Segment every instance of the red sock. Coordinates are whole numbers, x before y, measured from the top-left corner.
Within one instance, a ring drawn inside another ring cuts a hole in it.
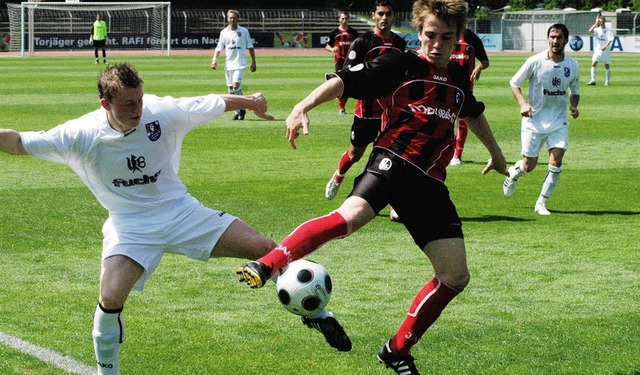
[[[349,155],[348,151],[345,151],[342,156],[339,162],[338,168],[337,170],[339,174],[344,176],[348,171],[354,163],[353,162],[350,158]],[[335,181],[338,182],[343,182],[341,181]]]
[[[338,98],[339,109],[342,110],[344,110],[347,102],[347,98]]]
[[[422,288],[413,301],[409,310],[407,316],[399,329],[390,342],[390,348],[393,352],[405,355],[409,354],[411,347],[417,343],[425,332],[435,321],[440,315],[442,311],[452,299],[458,295],[460,291],[454,289],[437,278],[433,278]]]
[[[468,132],[468,126],[464,121],[459,119],[458,122],[458,129],[456,137],[455,150],[455,157],[461,158],[465,143],[467,138]]]
[[[307,221],[297,228],[274,249],[266,255],[258,260],[270,267],[274,272],[287,265],[294,260],[300,259],[319,248],[327,242],[331,240],[345,237],[352,232],[351,222],[346,220],[339,212],[335,211],[327,215]]]

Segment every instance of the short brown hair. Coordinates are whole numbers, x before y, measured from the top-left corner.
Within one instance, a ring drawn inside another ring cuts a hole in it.
[[[104,98],[110,103],[119,91],[126,87],[131,88],[136,88],[142,84],[143,82],[136,69],[128,63],[125,62],[116,64],[107,68],[100,76],[97,83],[98,92],[101,99]]]

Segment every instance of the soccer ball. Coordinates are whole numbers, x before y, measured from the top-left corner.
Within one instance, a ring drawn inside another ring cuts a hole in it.
[[[304,316],[310,316],[315,314],[322,310],[330,300],[332,289],[332,283],[331,278],[327,270],[321,265],[312,261],[301,259],[291,263],[286,267],[282,269],[277,281],[276,286],[278,297],[283,306],[289,311],[297,315]]]

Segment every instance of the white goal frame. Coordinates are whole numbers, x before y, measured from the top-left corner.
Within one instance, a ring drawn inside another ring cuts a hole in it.
[[[162,54],[171,55],[171,2],[58,2],[36,1],[27,1],[20,4],[19,34],[15,22],[10,21],[11,35],[19,35],[20,50],[20,56],[24,57],[26,52],[32,57],[37,49],[34,42],[35,29],[34,20],[34,12],[36,9],[51,10],[59,10],[71,12],[76,11],[83,11],[106,14],[117,11],[152,9],[156,7],[162,7],[164,19],[160,26],[159,35],[150,38],[154,38],[152,44],[154,48],[140,48],[158,50]],[[65,48],[65,50],[87,50],[90,29],[88,28],[76,33],[86,35],[86,43],[79,47],[73,47]],[[17,4],[8,4],[11,19],[12,7],[17,10]],[[119,49],[111,45],[107,44],[107,48],[114,49]],[[108,38],[112,38],[109,34]]]

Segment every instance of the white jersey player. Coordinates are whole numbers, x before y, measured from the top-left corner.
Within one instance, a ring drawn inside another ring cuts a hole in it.
[[[590,71],[590,81],[586,84],[591,85],[595,85],[596,81],[597,63],[602,62],[605,66],[605,80],[604,85],[607,86],[610,84],[611,69],[610,71],[611,44],[614,38],[612,30],[605,25],[605,17],[600,15],[599,15],[596,20],[595,24],[590,27],[589,32],[594,34],[594,49],[592,59],[592,65]]]
[[[548,49],[529,58],[513,77],[510,82],[511,89],[519,104],[522,117],[522,159],[509,169],[503,188],[505,196],[510,197],[514,192],[518,179],[530,172],[536,167],[539,154],[545,142],[549,153],[548,171],[540,195],[533,210],[540,215],[550,215],[545,203],[557,185],[562,169],[562,159],[568,145],[568,130],[567,101],[571,102],[569,109],[574,120],[579,116],[578,106],[579,100],[579,68],[577,62],[563,52],[568,40],[569,31],[564,24],[553,24],[547,32]],[[527,79],[529,83],[529,94],[526,100],[520,88]]]
[[[132,288],[141,290],[165,253],[174,253],[205,261],[212,257],[229,257],[256,259],[276,247],[275,243],[232,215],[205,207],[189,194],[178,176],[182,141],[186,134],[195,127],[218,117],[225,111],[247,108],[263,119],[274,120],[267,112],[267,101],[260,92],[250,96],[228,95],[212,95],[178,98],[144,95],[142,81],[135,69],[126,63],[107,68],[97,81],[101,107],[77,119],[69,121],[46,132],[20,132],[10,129],[0,129],[0,151],[16,155],[27,155],[69,165],[110,214],[103,226],[102,266],[100,280],[99,302],[94,315],[93,340],[99,374],[119,374],[119,352],[124,335],[123,306]],[[331,313],[323,309],[324,317],[314,320],[314,327],[327,337],[342,329]]]
[[[243,80],[247,66],[246,50],[248,49],[252,60],[250,68],[250,72],[255,72],[256,68],[255,53],[252,39],[247,29],[238,25],[239,13],[236,9],[227,11],[227,20],[229,25],[221,31],[211,64],[212,69],[217,69],[217,59],[223,49],[225,50],[226,61],[225,62],[225,76],[229,94],[243,95],[241,84]],[[236,113],[233,120],[243,120],[246,113],[244,109],[239,109]]]

